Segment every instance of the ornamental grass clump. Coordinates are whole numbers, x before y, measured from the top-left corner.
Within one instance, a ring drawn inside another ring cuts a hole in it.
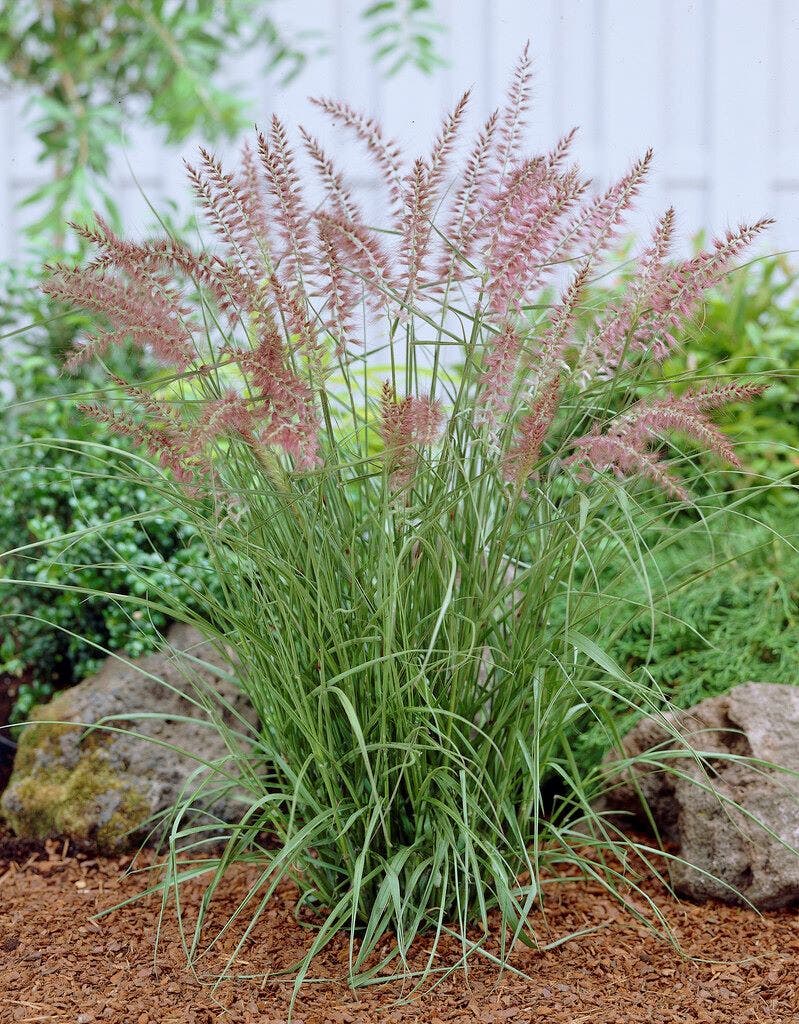
[[[216,241],[200,252],[171,237],[139,243],[122,240],[101,220],[80,230],[97,255],[82,269],[56,268],[47,289],[52,297],[84,307],[108,323],[72,357],[83,361],[129,341],[147,348],[163,367],[148,383],[113,381],[129,401],[116,408],[99,401],[86,411],[146,446],[160,464],[159,505],[173,504],[191,517],[213,553],[215,579],[204,595],[207,616],[173,608],[236,656],[238,677],[260,719],[255,736],[225,731],[231,752],[205,786],[243,793],[242,821],[187,824],[182,814],[196,794],[174,811],[171,840],[198,852],[190,867],[173,857],[165,887],[207,871],[208,895],[187,946],[194,962],[232,931],[231,965],[281,880],[292,878],[319,925],[298,978],[337,929],[351,934],[350,980],[367,983],[394,962],[403,973],[414,937],[432,931],[433,951],[420,972],[436,971],[435,949],[442,935],[458,935],[464,952],[504,963],[552,881],[576,875],[598,879],[639,915],[655,906],[621,879],[631,846],[615,822],[592,807],[602,772],[580,773],[569,744],[582,723],[615,731],[606,709],[617,689],[622,707],[658,713],[665,705],[653,683],[628,677],[597,641],[611,595],[602,570],[623,555],[624,573],[640,573],[650,510],[638,525],[639,495],[654,484],[679,504],[690,499],[678,469],[663,458],[665,434],[691,437],[713,458],[740,467],[733,443],[712,423],[712,409],[754,397],[755,385],[726,382],[670,391],[659,372],[685,319],[767,222],[740,227],[689,260],[671,258],[674,213],[667,210],[641,252],[624,294],[578,343],[573,328],[587,284],[606,272],[609,255],[653,159],[648,151],[618,182],[596,196],[569,157],[573,132],[543,156],[526,156],[521,147],[531,74],[525,49],[504,106],[490,116],[459,158],[468,92],[445,120],[429,155],[407,164],[376,122],[331,99],[316,101],[336,125],[365,143],[385,187],[386,222],[373,228],[318,139],[301,128],[295,140],[276,116],[244,151],[240,170],[229,172],[207,151],[187,172]],[[260,864],[263,870],[222,931],[209,937],[206,912],[228,867],[239,860]],[[297,144],[303,148],[317,180],[311,187],[298,172]],[[225,852],[200,856],[204,844],[222,837]],[[536,299],[554,284],[562,295],[553,306]]]

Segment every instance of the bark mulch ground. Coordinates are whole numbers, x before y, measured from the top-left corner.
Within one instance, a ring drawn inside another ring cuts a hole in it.
[[[540,1021],[550,1024],[694,1024],[698,1022],[799,1022],[799,915],[794,909],[764,914],[718,905],[677,904],[664,895],[657,897],[690,959],[685,959],[622,913],[610,898],[588,885],[566,884],[553,897],[541,935],[552,937],[598,925],[599,930],[542,953],[524,949],[513,955],[513,965],[528,974],[527,980],[475,960],[467,978],[459,972],[407,1002],[407,986],[392,984],[350,991],[343,980],[320,982],[304,988],[296,1007],[296,1024],[346,1024],[423,1021],[427,1024],[492,1024]],[[50,843],[45,848],[0,841],[0,1021],[136,1024],[284,1024],[291,985],[273,974],[290,965],[307,946],[310,933],[294,921],[292,888],[285,886],[273,900],[238,965],[239,973],[257,976],[223,982],[215,991],[187,971],[173,913],[166,918],[156,965],[152,953],[160,902],[152,899],[137,902],[95,922],[91,915],[139,891],[145,876],[125,875],[130,858],[99,858]],[[314,977],[342,978],[348,961],[345,939],[329,947],[316,966]],[[254,875],[249,867],[234,871],[226,884],[218,920],[235,905]],[[189,918],[199,898],[201,888],[189,884],[184,893]],[[457,959],[457,947],[448,944],[437,962],[442,966]],[[232,943],[228,943],[208,968],[219,971]],[[418,949],[415,963],[420,964],[425,950]]]

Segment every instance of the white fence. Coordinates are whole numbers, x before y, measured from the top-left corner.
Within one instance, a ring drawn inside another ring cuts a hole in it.
[[[317,130],[321,119],[305,105],[307,94],[334,94],[378,115],[412,152],[424,149],[435,132],[441,114],[463,88],[472,86],[476,114],[485,114],[499,101],[507,77],[524,40],[530,38],[536,64],[535,102],[530,119],[530,142],[541,149],[573,125],[582,126],[575,154],[600,187],[620,172],[651,143],[656,151],[655,172],[641,204],[639,224],[648,224],[671,201],[678,207],[685,236],[703,227],[715,231],[739,220],[769,214],[779,221],[767,244],[772,251],[796,245],[799,238],[799,106],[794,95],[799,58],[799,2],[795,0],[435,0],[439,19],[448,27],[441,44],[449,64],[430,80],[411,69],[386,82],[372,66],[359,15],[362,0],[284,0],[274,4],[275,15],[300,28],[318,28],[328,35],[329,52],[282,92],[262,74],[258,54],[236,63],[229,74],[252,99],[255,119],[265,121],[272,110]],[[162,147],[157,133],[130,128],[130,144],[114,173],[114,189],[133,231],[147,222],[141,188],[152,201],[186,196],[180,154]],[[37,178],[36,149],[20,118],[21,96],[0,100],[0,259],[19,253],[21,217],[15,206]],[[353,183],[367,196],[377,187],[369,166],[340,139],[324,132],[334,150],[344,154]]]

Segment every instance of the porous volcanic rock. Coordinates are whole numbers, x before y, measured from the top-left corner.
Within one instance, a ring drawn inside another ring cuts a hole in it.
[[[227,725],[241,732],[256,721],[249,703],[234,683],[219,676],[231,666],[192,628],[177,624],[169,631],[164,651],[130,662],[108,657],[98,672],[35,710],[30,723],[20,736],[13,772],[0,804],[4,816],[17,835],[26,839],[68,838],[81,842],[91,841],[102,851],[122,850],[140,836],[151,816],[171,806],[183,793],[198,766],[192,754],[208,763],[225,756],[228,750],[203,709],[190,702],[202,695],[219,695],[233,710],[224,709],[222,701],[211,701]],[[234,791],[206,801],[213,813],[227,821],[242,816]],[[122,732],[86,728],[110,716],[123,716],[108,725]],[[184,755],[163,743],[188,752]]]
[[[654,718],[643,719],[623,739],[624,756],[635,757],[646,752],[664,767],[637,764],[613,776],[614,786],[603,799],[605,809],[625,811],[642,824],[646,819],[638,792],[645,799],[661,835],[676,846],[679,859],[669,866],[675,890],[694,899],[716,898],[731,903],[750,903],[761,909],[772,909],[799,902],[799,833],[799,778],[789,773],[799,771],[799,687],[775,684],[745,683],[723,695],[706,699],[689,710],[664,716],[674,731]],[[606,759],[610,768],[619,755],[617,751]],[[695,753],[674,758],[674,752],[690,750]]]

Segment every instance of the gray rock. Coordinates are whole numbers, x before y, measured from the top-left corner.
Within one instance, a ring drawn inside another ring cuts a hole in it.
[[[676,845],[681,861],[671,864],[672,883],[678,892],[696,899],[716,898],[732,903],[748,902],[762,909],[772,909],[799,901],[799,825],[799,779],[782,770],[730,758],[734,754],[799,773],[799,687],[773,684],[746,683],[719,697],[706,699],[687,711],[664,716],[675,732],[653,718],[642,719],[623,740],[624,755],[634,757],[648,751],[656,759],[660,751],[691,749],[695,754],[663,761],[679,773],[638,764],[612,777],[615,786],[604,798],[605,809],[625,811],[643,824],[646,820],[636,786],[644,798],[663,838]],[[606,759],[610,768],[619,753]],[[708,756],[697,759],[697,751]]]
[[[166,742],[210,762],[227,755],[227,746],[204,712],[185,698],[210,693],[224,698],[235,711],[223,710],[217,701],[212,702],[228,726],[243,733],[248,728],[235,718],[237,713],[253,726],[257,720],[242,691],[211,669],[194,664],[195,658],[228,673],[231,668],[195,630],[178,624],[169,631],[166,650],[130,664],[108,657],[96,675],[57,695],[51,702],[36,709],[30,725],[21,734],[12,776],[0,803],[5,817],[18,836],[34,839],[64,837],[91,842],[104,851],[122,849],[142,834],[148,818],[177,801],[199,762],[152,740]],[[225,821],[242,816],[235,792],[206,801],[206,806]],[[86,733],[85,728],[111,715],[125,718],[108,724],[142,734],[148,738],[98,729]],[[218,776],[209,781],[211,789],[224,781]],[[137,718],[143,712],[167,717]],[[187,716],[189,721],[175,721],[176,716]]]

